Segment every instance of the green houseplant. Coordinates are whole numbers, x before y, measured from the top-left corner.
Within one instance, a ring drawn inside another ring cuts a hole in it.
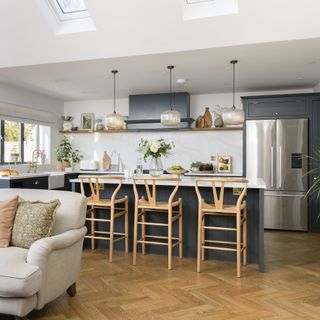
[[[307,193],[308,196],[312,196],[317,198],[318,200],[320,197],[320,149],[315,149],[312,156],[308,156],[312,169],[307,174],[313,177],[313,181]],[[320,217],[320,212],[318,215],[318,221]]]
[[[64,172],[65,168],[72,166],[70,164],[79,163],[83,156],[80,153],[78,149],[73,149],[73,148],[69,139],[65,136],[64,136],[59,146],[56,151],[57,160],[62,163],[61,164],[61,168]]]

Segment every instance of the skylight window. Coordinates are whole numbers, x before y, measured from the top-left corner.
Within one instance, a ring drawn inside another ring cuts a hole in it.
[[[206,18],[212,17],[232,14],[236,14],[239,12],[238,5],[238,0],[180,0],[184,13],[184,19],[186,20]]]
[[[89,11],[86,5],[85,0],[34,0],[38,4],[40,9],[43,13],[47,21],[52,28],[54,33],[57,35],[61,35],[65,34],[83,32],[92,31],[96,30],[95,26],[90,16]]]
[[[60,8],[63,14],[69,14],[78,12],[82,12],[87,11],[87,8],[83,0],[55,0],[58,5]]]
[[[81,19],[89,17],[89,13],[85,3],[84,0],[48,0],[52,8],[59,19],[61,21],[70,20]]]
[[[193,4],[205,2],[211,2],[215,0],[186,0],[186,3],[189,4]]]

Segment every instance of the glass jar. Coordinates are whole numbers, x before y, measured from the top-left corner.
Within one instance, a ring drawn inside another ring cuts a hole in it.
[[[149,174],[154,177],[158,177],[162,175],[163,173],[163,166],[161,158],[160,157],[158,158],[152,158],[150,162],[149,169]]]
[[[142,175],[143,173],[143,163],[142,158],[138,158],[136,164],[136,175]]]
[[[95,129],[97,131],[102,131],[104,130],[104,126],[103,121],[102,119],[98,119],[96,120]]]

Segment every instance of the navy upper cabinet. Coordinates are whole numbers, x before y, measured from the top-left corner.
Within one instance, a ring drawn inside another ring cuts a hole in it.
[[[306,97],[302,96],[294,96],[290,97],[272,97],[268,98],[264,97],[243,97],[244,108],[247,119],[261,119],[284,118],[300,118],[306,117],[307,101]]]
[[[170,109],[170,94],[166,93],[163,94],[154,94],[132,95],[129,96],[129,118],[127,122],[128,126],[128,129],[140,129],[144,130],[157,129],[169,129],[160,124],[160,116],[163,111]],[[178,128],[186,128],[190,127],[190,95],[186,92],[181,92],[179,93],[173,93],[172,98],[172,104],[174,109],[180,112],[181,116],[181,122]]]

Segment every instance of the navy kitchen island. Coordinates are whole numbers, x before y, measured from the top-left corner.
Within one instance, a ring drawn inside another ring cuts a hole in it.
[[[246,200],[248,209],[248,263],[253,264],[258,264],[260,272],[264,272],[264,192],[265,184],[263,180],[259,179],[255,181],[249,181]],[[198,199],[196,194],[194,178],[182,176],[179,189],[176,196],[182,198],[183,206],[183,256],[196,258],[197,250]],[[127,195],[129,199],[129,248],[132,252],[133,236],[134,198],[132,183],[131,179],[123,181],[122,187],[118,194],[119,197]],[[213,259],[235,261],[236,256],[235,252],[225,251],[206,251],[206,259]],[[172,182],[159,182],[157,191],[158,201],[167,201],[170,194],[173,188]],[[235,204],[236,200],[238,196],[234,194],[236,190],[237,185],[230,182],[225,184],[225,204]],[[99,180],[102,184],[101,197],[108,198],[112,194],[115,185],[119,182],[115,180]],[[225,231],[217,231],[208,233],[209,238],[213,239],[231,241],[235,241],[235,234]],[[222,221],[224,226],[234,227],[234,220],[227,217],[208,217],[214,219],[215,225],[219,225]],[[154,246],[150,245],[146,247],[146,253],[159,254],[166,254],[167,249],[162,246]],[[202,190],[203,197],[209,202],[212,202],[212,189],[206,185],[199,184]],[[150,222],[156,221],[161,222],[165,220],[166,215],[154,213],[150,215]],[[71,179],[72,190],[76,192],[80,192],[80,179]],[[159,235],[164,235],[161,227],[157,227],[147,226],[147,233],[149,229],[153,235],[156,231]],[[97,248],[108,248],[109,242],[96,240]],[[114,225],[116,230],[122,232],[123,224],[121,220]],[[115,244],[115,250],[124,250],[124,243],[120,242]],[[144,185],[137,185],[141,194],[145,194],[145,189]],[[103,231],[104,225],[97,223],[96,228]],[[103,217],[106,213],[98,210],[97,215]],[[173,255],[178,255],[178,248],[173,248]],[[177,225],[173,230],[173,235],[177,234]],[[89,247],[89,241],[85,240],[85,247]],[[89,195],[91,191],[85,188]],[[90,233],[90,225],[87,225]],[[207,223],[211,223],[210,218]]]

